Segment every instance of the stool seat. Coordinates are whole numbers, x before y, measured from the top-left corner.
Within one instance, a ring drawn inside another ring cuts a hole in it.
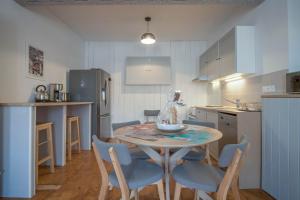
[[[46,161],[50,161],[50,169],[51,173],[55,173],[54,162],[53,144],[52,133],[52,127],[53,123],[51,122],[38,122],[36,125],[36,184],[38,184],[38,169],[39,165],[40,165],[46,162]],[[48,155],[40,159],[39,156],[39,148],[44,145],[47,145]],[[43,132],[41,131],[46,131],[46,140],[41,142],[40,141],[40,134]]]
[[[67,119],[67,148],[68,160],[71,160],[72,156],[72,148],[75,144],[77,147],[78,153],[80,153],[81,149],[80,132],[80,120],[79,116],[68,116]],[[72,132],[73,134],[72,127],[72,123],[75,123],[76,127],[76,139],[72,141]]]

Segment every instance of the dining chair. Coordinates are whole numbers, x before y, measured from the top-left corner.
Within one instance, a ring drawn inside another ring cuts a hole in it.
[[[240,199],[238,184],[238,180],[242,159],[250,146],[249,143],[244,136],[239,144],[229,144],[225,145],[221,153],[218,163],[218,167],[212,166],[208,164],[193,161],[189,161],[175,167],[171,174],[176,182],[174,200],[179,200],[180,196],[181,188],[184,187],[195,189],[195,200],[200,198],[208,200],[213,199],[206,193],[212,193],[216,192],[216,200],[226,200],[227,194],[229,189],[231,188],[233,195],[235,199]],[[224,168],[227,171],[223,171]]]
[[[120,188],[122,200],[129,200],[132,193],[136,200],[138,200],[138,191],[148,185],[157,184],[158,192],[160,200],[165,200],[163,187],[163,183],[162,179],[164,175],[162,168],[158,165],[154,163],[150,162],[144,160],[132,159],[127,145],[123,144],[118,144],[106,143],[100,140],[94,135],[92,144],[101,175],[101,179],[102,181],[99,195],[97,200],[105,200],[108,190],[110,184],[114,187]],[[111,163],[113,167],[113,171],[109,172],[105,169],[104,161]]]
[[[135,148],[130,148],[130,152],[132,157],[134,158],[132,159],[150,159],[150,158],[145,152],[141,150],[137,147],[133,147]],[[126,126],[137,125],[141,124],[142,123],[138,120],[133,120],[135,121],[131,121],[119,123],[112,123],[112,130],[115,131],[120,128],[122,128]]]
[[[211,165],[210,153],[209,148],[209,144],[206,144],[204,148],[198,148],[194,149],[186,154],[182,159],[182,160],[195,161],[200,161],[206,159],[209,164]],[[199,126],[203,126],[211,128],[215,128],[215,124],[211,122],[202,121],[196,120],[183,120],[183,124],[194,125]]]

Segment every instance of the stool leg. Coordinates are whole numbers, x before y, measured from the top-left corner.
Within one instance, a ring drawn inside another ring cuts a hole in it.
[[[67,147],[68,151],[68,160],[71,160],[72,149],[71,136],[71,121],[68,121],[68,130],[67,137],[68,143],[67,141],[68,145],[67,143],[68,149]]]
[[[53,145],[52,134],[52,126],[51,124],[47,130],[48,142],[48,150],[50,157],[51,161],[50,166],[51,173],[54,173],[55,172],[54,161]]]
[[[77,121],[77,133],[78,147],[78,152],[79,154],[81,150],[81,146],[80,133],[80,121],[78,116]]]
[[[39,150],[39,144],[38,146],[39,142],[39,131],[37,128],[36,133],[36,153],[35,166],[36,164],[35,170],[35,174],[36,186],[38,183],[38,170],[39,164],[38,166],[39,152],[38,154]]]

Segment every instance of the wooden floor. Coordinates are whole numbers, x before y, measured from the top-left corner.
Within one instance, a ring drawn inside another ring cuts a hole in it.
[[[62,186],[59,190],[55,191],[38,191],[36,196],[31,199],[36,200],[96,200],[98,195],[100,179],[100,174],[98,170],[96,161],[94,155],[92,151],[83,151],[79,154],[72,154],[72,161],[68,162],[66,166],[61,168],[56,168],[55,174],[49,174],[48,170],[45,168],[40,169],[39,184],[61,184]],[[269,200],[273,199],[261,190],[241,190],[241,196],[242,200],[256,200],[261,199]],[[155,186],[151,186],[146,188],[140,192],[140,200],[159,200],[158,196]],[[109,192],[107,200],[120,200],[120,192],[118,189],[114,189]],[[182,193],[181,200],[192,200],[194,194],[192,190],[184,189]],[[173,199],[174,184],[172,181],[171,188],[172,193],[171,199]],[[232,199],[230,193],[228,199]],[[1,199],[7,199],[6,197]]]

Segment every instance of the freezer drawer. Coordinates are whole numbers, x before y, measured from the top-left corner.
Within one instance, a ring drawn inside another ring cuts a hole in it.
[[[100,138],[106,139],[107,138],[111,138],[111,116],[109,115],[101,115],[99,121],[100,119],[100,132],[98,136]]]

